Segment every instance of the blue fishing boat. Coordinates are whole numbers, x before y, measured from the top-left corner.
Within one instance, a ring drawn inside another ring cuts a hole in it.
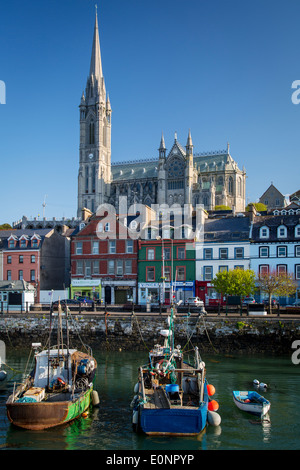
[[[262,416],[266,415],[269,410],[271,405],[269,401],[264,397],[259,394],[255,391],[233,391],[233,400],[237,407],[241,410],[255,415]]]
[[[186,436],[197,435],[205,428],[208,422],[213,425],[219,425],[221,420],[217,413],[218,403],[210,398],[215,388],[207,383],[205,364],[201,359],[198,348],[195,348],[192,362],[185,361],[181,346],[174,346],[174,332],[173,309],[171,309],[171,315],[169,319],[169,328],[160,332],[164,339],[164,345],[157,344],[149,353],[149,362],[139,368],[138,381],[134,390],[135,396],[132,402],[133,414],[133,426],[136,431],[141,431],[149,435],[165,435]]]

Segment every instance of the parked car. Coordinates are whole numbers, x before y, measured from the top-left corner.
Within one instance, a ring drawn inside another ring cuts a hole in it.
[[[78,296],[76,300],[80,303],[93,303],[93,300],[87,297]]]
[[[242,302],[242,306],[246,306],[250,304],[256,303],[255,299],[252,297],[246,297],[248,298],[244,298]]]
[[[65,305],[70,306],[79,306],[80,302],[74,299],[61,299],[63,300],[59,300],[52,302],[52,306],[53,308],[58,307],[59,301],[61,305],[63,308]]]
[[[291,304],[287,305],[289,307],[300,307],[300,299],[297,300]]]
[[[275,306],[279,305],[279,302],[275,299],[271,299],[271,306]],[[267,306],[269,306],[269,299],[264,299],[262,303]]]
[[[204,302],[198,297],[191,297],[187,299],[185,303],[187,304],[185,305],[193,306],[197,307],[204,306]]]

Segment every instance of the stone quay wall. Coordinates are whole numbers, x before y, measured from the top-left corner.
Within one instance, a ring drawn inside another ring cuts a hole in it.
[[[180,344],[183,348],[189,342],[194,346],[198,346],[201,352],[212,353],[228,353],[237,352],[258,353],[291,354],[293,341],[300,339],[300,318],[290,319],[262,317],[200,317],[196,316],[184,317],[177,316],[175,320],[175,345]],[[168,329],[167,319],[165,315],[154,316],[148,315],[131,315],[73,314],[68,322],[68,329],[71,347],[79,347],[83,343],[95,348],[106,350],[126,350],[131,351],[149,349],[158,343],[162,344],[161,329]],[[7,348],[13,348],[18,349],[31,347],[31,343],[40,342],[45,346],[49,338],[50,315],[45,313],[30,313],[28,314],[13,314],[0,316],[0,340],[4,341]],[[55,344],[57,336],[57,320],[52,319],[51,344]],[[66,323],[63,317],[61,326],[66,339]]]

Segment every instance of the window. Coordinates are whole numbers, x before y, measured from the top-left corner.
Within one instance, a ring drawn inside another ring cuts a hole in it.
[[[131,274],[132,272],[132,260],[125,260],[125,274]]]
[[[176,281],[184,281],[185,279],[185,267],[183,267],[185,266],[181,267],[180,266],[176,268]]]
[[[109,260],[108,263],[108,274],[112,275],[115,274],[115,261],[113,260]]]
[[[164,266],[164,274],[162,271],[162,277],[166,278],[164,280],[168,282],[169,281],[171,280],[171,267],[169,266]]]
[[[8,270],[7,273],[7,280],[11,280],[11,270]]]
[[[211,281],[213,276],[213,267],[211,266],[205,266],[204,269],[204,281]]]
[[[30,279],[31,281],[35,281],[35,270],[30,270]]]
[[[35,263],[35,255],[31,255],[31,263]]]
[[[76,260],[76,274],[81,275],[83,274],[83,262],[82,260],[78,260],[77,262]]]
[[[155,268],[150,266],[147,266],[146,269],[146,280],[149,281],[154,281],[155,279]]]
[[[300,237],[300,225],[297,225],[295,228],[295,237]]]
[[[259,268],[259,275],[262,276],[267,275],[269,272],[269,265],[260,265]]]
[[[114,240],[110,240],[109,243],[109,253],[111,254],[115,254],[116,252],[116,241]]]
[[[126,243],[126,251],[128,254],[132,254],[133,252],[133,240],[127,240]]]
[[[164,260],[170,260],[171,258],[171,248],[169,247],[165,248],[164,247],[163,252]]]
[[[110,230],[110,224],[108,221],[105,225],[105,232],[109,232]]]
[[[269,247],[259,247],[259,257],[269,257]]]
[[[240,259],[244,258],[244,249],[243,247],[239,247],[234,249],[235,253],[235,257],[236,259]]]
[[[269,238],[269,228],[265,226],[264,226],[260,228],[260,238]]]
[[[147,260],[154,260],[155,258],[155,249],[153,248],[147,248]]]
[[[219,272],[221,272],[226,271],[227,273],[228,269],[228,266],[219,266]]]
[[[97,260],[93,260],[93,274],[99,274],[99,261]]]
[[[295,247],[295,257],[300,257],[300,245],[296,246]]]
[[[33,238],[31,242],[31,246],[34,248],[37,248],[38,246],[38,240],[35,238]]]
[[[236,265],[235,264],[234,269],[239,269],[244,270],[244,266],[242,265]]]
[[[213,252],[212,248],[205,248],[204,251],[204,259],[209,260],[207,259],[212,259],[213,257]]]
[[[9,256],[7,256],[7,264],[11,264],[12,262],[12,258],[9,254]]]
[[[228,248],[220,248],[219,251],[219,255],[220,259],[228,259]]]
[[[287,271],[287,265],[277,265],[277,274],[280,275],[286,275]]]
[[[295,265],[295,278],[296,280],[300,280],[300,263],[299,265]]]
[[[287,228],[285,226],[281,225],[282,226],[279,226],[277,230],[277,234],[278,238],[286,238],[287,236]]]
[[[81,255],[82,253],[82,242],[77,242],[76,245],[76,255]]]
[[[177,250],[177,258],[180,259],[185,259],[185,248],[183,247],[178,247]]]
[[[22,265],[23,261],[23,255],[19,255],[19,263],[21,263]]]
[[[115,274],[119,275],[122,275],[123,273],[123,261],[122,259],[118,259],[117,262],[117,273]]]
[[[92,254],[99,254],[99,242],[97,241],[93,241],[92,244]]]
[[[277,256],[280,257],[286,257],[287,255],[287,247],[285,246],[278,246],[277,249]]]
[[[85,277],[90,277],[91,275],[91,261],[89,260],[85,260]]]
[[[15,243],[14,239],[10,239],[8,244],[9,248],[14,248],[15,247]]]
[[[27,240],[23,238],[21,239],[20,240],[20,247],[22,248],[26,248],[27,242],[25,241]]]
[[[19,270],[18,275],[18,280],[23,280],[23,270]]]

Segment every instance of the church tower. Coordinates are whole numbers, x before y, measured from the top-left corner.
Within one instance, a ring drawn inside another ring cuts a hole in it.
[[[89,76],[88,76],[85,90],[82,94],[80,105],[80,137],[78,187],[78,205],[77,216],[81,217],[82,209],[87,208],[92,212],[96,212],[98,206],[108,201],[110,195],[111,173],[111,114],[112,112],[108,95],[106,93],[104,77],[103,77],[101,56],[97,12],[96,12],[93,42]]]

